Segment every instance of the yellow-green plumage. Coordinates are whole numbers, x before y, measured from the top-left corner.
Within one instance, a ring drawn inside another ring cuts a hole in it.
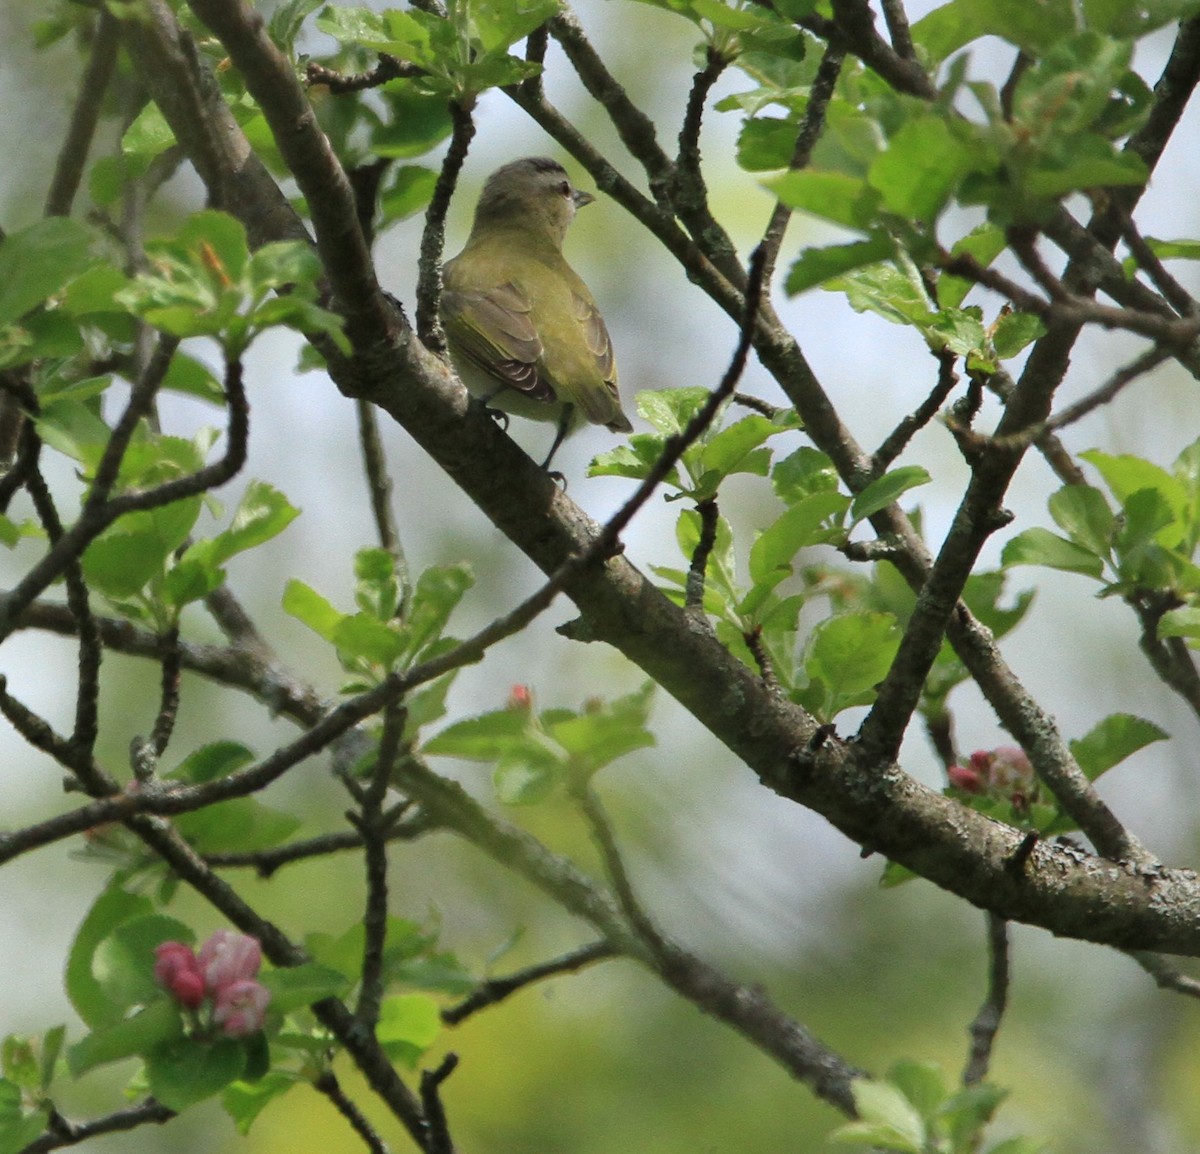
[[[564,169],[555,160],[527,157],[493,172],[481,195],[472,231],[462,252],[444,265],[441,317],[454,363],[468,389],[497,409],[534,419],[558,422],[559,430],[551,455],[562,438],[585,420],[621,433],[633,430],[621,407],[612,345],[603,319],[588,288],[565,260],[561,246],[577,207],[592,201],[591,195],[574,190]]]

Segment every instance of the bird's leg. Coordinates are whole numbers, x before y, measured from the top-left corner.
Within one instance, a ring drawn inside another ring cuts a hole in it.
[[[557,427],[556,436],[546,457],[541,466],[549,472],[549,465],[556,452],[570,430],[572,421],[574,405],[564,403]]]

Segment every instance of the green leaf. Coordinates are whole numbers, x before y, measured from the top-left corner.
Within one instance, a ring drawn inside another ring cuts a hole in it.
[[[376,1038],[390,1058],[413,1068],[420,1057],[440,1035],[442,1027],[438,1003],[427,994],[413,993],[389,997],[382,1002],[379,1022],[376,1029]]]
[[[1169,734],[1152,722],[1131,714],[1118,713],[1106,717],[1082,738],[1070,742],[1070,749],[1076,761],[1089,779],[1093,780],[1134,753],[1148,745],[1168,738]]]
[[[764,184],[783,204],[844,226],[869,233],[878,215],[881,198],[879,192],[862,179],[842,173],[806,169],[787,173],[767,180]]]
[[[1059,489],[1049,499],[1048,508],[1056,523],[1073,542],[1096,556],[1106,557],[1111,549],[1116,525],[1114,516],[1103,494],[1092,486],[1072,485]]]
[[[530,718],[525,711],[518,709],[507,709],[495,711],[454,723],[428,741],[423,748],[426,754],[458,757],[466,760],[491,761],[526,750],[530,745]]]
[[[875,688],[885,677],[899,647],[901,631],[894,617],[885,613],[858,612],[837,615],[820,623],[811,634],[805,653],[804,669],[810,681],[823,687],[823,717],[830,720],[843,709],[856,705],[867,704],[874,699]]]
[[[846,244],[804,249],[790,268],[785,284],[785,290],[790,295],[796,295],[831,279],[886,259],[891,256],[894,249],[894,241],[884,233],[875,233],[869,239]]]
[[[183,1024],[179,1008],[173,1001],[164,996],[132,1016],[95,1030],[67,1049],[67,1063],[72,1076],[77,1078],[94,1067],[138,1055],[145,1055],[162,1043],[181,1039]]]
[[[959,181],[968,171],[993,170],[998,162],[979,135],[969,139],[965,126],[956,132],[945,117],[929,115],[908,120],[889,140],[887,149],[875,157],[867,176],[870,185],[878,191],[888,209],[907,219],[932,222],[946,205]]]
[[[896,1087],[915,1109],[922,1119],[929,1120],[933,1118],[947,1097],[947,1090],[944,1073],[938,1064],[930,1062],[920,1062],[906,1059],[898,1062],[889,1069],[886,1081]]]
[[[270,1012],[284,1014],[310,1006],[326,998],[343,996],[350,989],[351,981],[339,970],[314,962],[310,962],[292,967],[283,967],[265,971],[259,975],[258,981],[271,992]]]
[[[300,511],[290,504],[285,495],[271,485],[261,481],[251,481],[242,496],[228,529],[216,535],[212,540],[206,559],[218,566],[236,554],[259,546],[277,536],[298,516]]]
[[[997,356],[1002,360],[1016,356],[1031,343],[1046,333],[1045,323],[1038,317],[1032,314],[1016,312],[1010,312],[1000,316],[992,330],[992,340]]]
[[[326,599],[302,581],[293,578],[286,584],[282,600],[283,609],[327,641],[334,644],[336,630],[344,615]]]
[[[655,745],[655,738],[646,727],[654,683],[649,681],[638,691],[607,704],[555,722],[547,722],[546,731],[587,772],[592,773],[633,751]]]
[[[10,1033],[0,1043],[0,1065],[4,1078],[17,1084],[29,1092],[39,1087],[40,1071],[34,1046],[27,1037]]]
[[[192,931],[184,922],[161,914],[153,913],[121,921],[97,946],[92,958],[92,971],[108,1003],[124,1012],[135,1005],[156,1000],[162,994],[153,977],[156,947],[166,941],[191,941]]]
[[[292,815],[269,807],[249,796],[224,800],[177,816],[173,821],[180,834],[201,854],[263,850],[277,846],[288,840],[303,823]]]
[[[423,210],[431,200],[437,181],[437,175],[433,170],[419,166],[399,166],[391,175],[386,186],[382,189],[379,198],[380,211],[385,222],[401,220]]]
[[[377,665],[391,667],[404,653],[405,639],[399,630],[369,614],[362,612],[342,617],[335,626],[332,639],[343,658],[360,658]]]
[[[955,242],[951,249],[952,256],[970,255],[981,266],[987,268],[1007,247],[1007,239],[1003,229],[990,222],[986,222]],[[943,274],[939,279],[937,287],[938,304],[942,308],[955,308],[961,305],[963,300],[975,285],[974,281]]]
[[[111,1002],[93,971],[93,959],[99,945],[123,922],[153,913],[154,905],[147,897],[126,892],[115,879],[100,894],[85,917],[72,943],[67,962],[65,980],[67,994],[74,1008],[86,1025],[93,1029],[119,1021],[123,1008]],[[192,940],[190,935],[183,941]]]
[[[199,784],[225,777],[253,761],[255,756],[252,750],[239,742],[224,740],[204,745],[186,756],[182,762],[168,775],[168,779],[194,784]]]
[[[1071,0],[949,0],[915,23],[912,30],[914,39],[930,56],[934,62],[939,62],[971,41],[991,34],[1026,50],[1036,58],[1057,42],[1075,31],[1075,14]]]
[[[1018,565],[1040,565],[1067,572],[1079,573],[1098,579],[1103,575],[1103,559],[1092,552],[1041,527],[1034,527],[1019,534],[1006,543],[1002,551],[1002,564],[1006,569]]]
[[[0,244],[0,328],[15,322],[48,297],[62,289],[70,280],[86,271],[96,261],[91,252],[93,233],[79,222],[66,217],[49,217],[8,235]]]
[[[1158,622],[1157,633],[1158,637],[1182,637],[1190,639],[1200,639],[1200,607],[1183,607],[1166,612]]]
[[[772,486],[776,494],[785,504],[792,505],[804,498],[820,492],[837,491],[841,480],[829,456],[810,446],[802,446],[786,457],[776,462],[771,473]]]
[[[222,1097],[222,1106],[233,1121],[237,1132],[243,1136],[248,1133],[257,1117],[270,1102],[284,1094],[300,1081],[295,1074],[279,1071],[272,1071],[252,1082],[237,1080],[227,1086]]]
[[[510,806],[531,806],[544,802],[567,777],[565,761],[550,754],[535,751],[531,756],[520,755],[504,756],[498,760],[492,776],[496,796],[502,804]]]
[[[24,1097],[21,1087],[7,1079],[0,1079],[0,1154],[18,1154],[42,1135],[46,1129],[49,1118],[49,1107],[28,1111],[24,1107]]]
[[[708,390],[697,387],[684,387],[675,389],[641,392],[636,395],[637,410],[658,432],[669,436],[680,433],[708,398]]]
[[[913,488],[929,483],[932,479],[927,470],[919,466],[904,466],[891,471],[873,481],[853,499],[850,510],[851,524],[855,525],[895,502],[904,493]]]
[[[856,1107],[862,1122],[888,1127],[901,1137],[903,1144],[895,1148],[899,1150],[909,1150],[914,1154],[921,1154],[926,1142],[926,1130],[920,1115],[914,1106],[899,1088],[887,1082],[858,1078],[851,1085]]]
[[[1148,489],[1155,490],[1162,496],[1178,520],[1184,521],[1188,504],[1187,488],[1175,477],[1160,467],[1144,459],[1128,454],[1112,455],[1096,450],[1086,450],[1079,455],[1097,469],[1113,494],[1124,506],[1137,491]]]
[[[200,512],[200,498],[188,498],[153,509],[126,514],[88,547],[83,556],[83,571],[89,582],[108,597],[119,600],[136,595],[155,577],[164,572],[168,559],[186,540]]]
[[[751,578],[755,585],[765,583],[772,586],[791,575],[796,554],[801,548],[827,542],[843,533],[838,523],[850,503],[849,498],[838,492],[824,491],[800,499],[757,537],[751,548],[749,565]]]
[[[223,1038],[211,1043],[201,1042],[186,1038],[177,1038],[158,1045],[146,1054],[146,1075],[151,1094],[168,1108],[179,1111],[215,1095],[244,1074],[247,1062],[247,1051],[241,1040]]]
[[[440,640],[450,617],[474,582],[474,576],[470,567],[464,563],[454,565],[430,568],[423,571],[416,582],[405,624],[407,652],[416,657],[424,656],[429,646]]]

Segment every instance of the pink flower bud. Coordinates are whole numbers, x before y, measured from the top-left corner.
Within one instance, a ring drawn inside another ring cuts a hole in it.
[[[205,982],[198,958],[190,947],[181,942],[169,941],[160,944],[156,949],[154,976],[157,983],[165,989],[181,1004],[190,1008],[198,1007],[205,997]]]
[[[511,711],[529,712],[532,708],[532,694],[530,689],[527,685],[518,684],[511,686],[506,708]]]
[[[1035,776],[1031,763],[1023,750],[1017,747],[999,747],[993,751],[990,774],[991,787],[1004,794],[1015,795],[1023,791],[1034,782]]]
[[[983,792],[985,787],[984,778],[974,766],[968,767],[954,765],[946,771],[951,785],[965,792],[975,794]]]
[[[261,947],[255,938],[227,930],[219,930],[210,936],[199,951],[198,961],[208,992],[219,997],[221,991],[234,983],[253,979],[258,972],[261,962]]]
[[[246,979],[239,979],[220,987],[215,995],[213,1021],[222,1028],[225,1035],[232,1038],[241,1038],[257,1032],[262,1027],[271,993],[258,982]]]

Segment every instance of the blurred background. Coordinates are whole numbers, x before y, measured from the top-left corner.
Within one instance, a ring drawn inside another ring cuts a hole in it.
[[[900,1056],[936,1061],[956,1080],[967,1057],[967,1027],[986,991],[985,916],[923,882],[881,891],[880,867],[813,814],[778,799],[661,692],[652,715],[658,746],[627,757],[599,778],[646,908],[690,949],[771,995],[849,1061],[880,1075]],[[770,1154],[831,1149],[822,1137],[842,1120],[748,1044],[663,989],[631,963],[615,962],[532,988],[445,1036],[463,1061],[444,1089],[451,1128],[463,1154]],[[1123,956],[1014,927],[1011,1008],[995,1049],[992,1078],[1013,1091],[996,1132],[1045,1136],[1061,1154],[1167,1153],[1200,1145],[1194,1004],[1161,992]],[[352,408],[321,374],[295,374],[296,343],[273,334],[256,343],[248,362],[253,434],[249,475],[273,482],[304,512],[279,539],[230,565],[230,580],[286,663],[332,695],[340,673],[327,649],[279,607],[285,580],[294,575],[349,609],[354,549],[374,542]],[[1101,791],[1141,839],[1174,866],[1197,863],[1195,722],[1152,676],[1137,648],[1134,617],[1117,601],[1096,601],[1086,579],[1021,569],[1009,593],[1038,584],[1028,619],[1002,646],[1013,669],[1073,738],[1116,710],[1157,721],[1174,739],[1143,751],[1104,778]],[[735,345],[735,328],[617,206],[602,199],[579,216],[567,252],[601,303],[618,351],[627,410],[638,390],[716,384]],[[443,944],[478,969],[520,929],[498,973],[590,941],[589,932],[467,846],[440,835],[393,854],[393,912],[441,927]],[[107,875],[60,844],[7,865],[0,893],[0,1032],[37,1032],[72,1017],[60,970],[74,932]],[[871,449],[926,396],[935,368],[917,333],[851,312],[841,297],[816,291],[777,304],[858,442]],[[478,579],[452,626],[461,637],[511,607],[535,585],[537,573],[396,427],[384,425],[398,519],[413,570],[468,558]],[[29,28],[44,6],[20,0],[0,9],[0,154],[20,160],[0,167],[0,223],[9,230],[36,220],[79,78],[71,45],[35,54]],[[460,676],[449,701],[452,719],[500,707],[514,683],[529,684],[539,709],[633,691],[644,677],[616,653],[566,642],[553,631],[573,614],[564,602]],[[693,26],[646,4],[581,0],[575,10],[611,70],[658,125],[664,145],[675,140],[690,82]],[[355,1151],[361,1146],[322,1098],[301,1088],[266,1109],[245,1145],[217,1107],[194,1110],[164,1131],[137,1131],[85,1147],[126,1151]],[[1171,365],[1065,432],[1068,448],[1139,454],[1165,466],[1199,434],[1194,383]],[[363,893],[359,864],[350,858],[288,868],[269,883],[238,877],[239,888],[290,932],[341,932]],[[522,154],[559,155],[586,189],[591,181],[502,94],[489,93],[477,109],[478,132],[451,216],[447,252],[460,248],[479,186],[493,167]],[[715,213],[748,254],[771,212],[771,199],[732,159],[740,114],[708,112],[702,144]],[[263,754],[293,732],[258,705],[188,679],[173,754],[222,737],[242,740]],[[76,656],[70,643],[26,634],[4,644],[0,667],[15,694],[59,724],[70,718]],[[1181,125],[1138,215],[1143,231],[1161,237],[1196,235],[1196,110]],[[157,672],[146,665],[110,655],[102,755],[123,771],[130,738],[151,725]],[[60,774],[0,725],[6,827],[62,809]],[[950,521],[966,471],[948,434],[935,424],[918,436],[901,463],[922,462],[935,480],[916,493],[935,549]],[[274,787],[264,800],[305,816],[308,832],[339,827],[345,802],[324,761],[312,761]],[[587,462],[615,441],[592,426],[567,443],[556,460],[576,501],[598,520],[620,505],[631,483],[585,477]],[[636,169],[552,42],[545,78],[550,98],[638,184]],[[420,218],[392,227],[376,245],[381,281],[412,310]],[[1011,533],[1049,521],[1044,500],[1058,483],[1031,453],[1010,494],[1015,523],[988,546],[990,566]],[[633,563],[678,565],[673,507],[652,502],[625,537]],[[595,869],[584,831],[564,803],[505,813]],[[1132,352],[1128,340],[1092,334],[1078,348],[1063,402],[1083,394]],[[950,697],[962,752],[1006,743],[992,712],[966,685]],[[744,477],[722,495],[722,511],[737,524],[765,526],[776,510],[766,483]],[[61,1105],[73,1117],[110,1110],[124,1070],[90,1074]],[[184,171],[171,184],[153,225],[165,231],[204,200],[196,180]],[[915,727],[902,751],[904,768],[931,787],[943,785],[938,760]],[[972,75],[1002,81],[1012,50],[988,41],[973,48]],[[172,397],[163,424],[182,433],[215,421],[212,411]],[[1137,68],[1153,84],[1171,43],[1166,33],[1144,42]],[[827,234],[794,220],[779,265]],[[486,767],[442,765],[485,799],[492,793]],[[510,433],[539,458],[550,429],[514,420]],[[211,912],[183,896],[176,911],[202,933],[217,925]],[[752,363],[744,387],[781,404],[765,373]],[[31,553],[0,555],[0,581],[10,582]],[[754,85],[734,68],[719,83],[716,98]],[[193,609],[191,636],[212,637],[213,627]],[[949,217],[947,236],[966,231],[975,221]],[[383,1132],[399,1151],[407,1141],[383,1119]],[[70,465],[59,463],[58,485],[71,490]],[[934,4],[909,4],[914,19]]]

